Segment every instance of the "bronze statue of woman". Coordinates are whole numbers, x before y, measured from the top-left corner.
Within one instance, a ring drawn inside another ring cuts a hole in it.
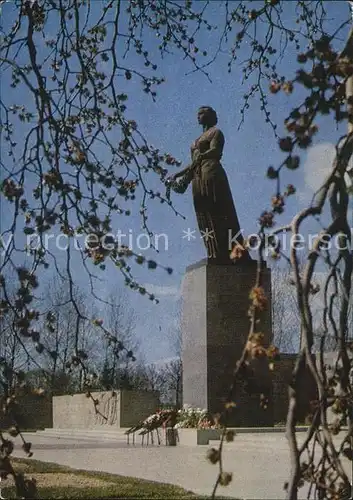
[[[217,115],[213,108],[203,105],[198,112],[198,122],[203,128],[203,134],[191,145],[191,155],[192,163],[182,171],[175,174],[173,180],[192,172],[192,186],[193,200],[199,229],[207,251],[209,262],[217,264],[231,264],[230,254],[232,250],[232,238],[239,234],[236,241],[243,245],[243,239],[240,233],[240,227],[232,196],[231,191],[226,173],[221,164],[221,160],[225,141],[223,133],[217,127]],[[246,250],[240,259],[251,259]]]

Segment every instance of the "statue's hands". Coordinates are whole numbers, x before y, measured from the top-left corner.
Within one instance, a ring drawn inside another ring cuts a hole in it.
[[[176,173],[170,177],[171,181],[173,182],[175,181],[185,173],[185,169],[181,171]]]
[[[169,186],[175,182],[182,174],[181,172],[178,172],[168,177],[165,182],[167,186]]]
[[[182,170],[169,177],[168,176],[167,182],[174,182],[179,178],[183,176],[191,170],[196,166],[196,165],[194,161],[193,163],[189,165]]]
[[[170,187],[175,181],[175,180],[174,176],[169,176],[165,181],[165,185],[168,187]]]

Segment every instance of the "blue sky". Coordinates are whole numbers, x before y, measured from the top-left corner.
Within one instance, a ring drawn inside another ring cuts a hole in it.
[[[283,159],[270,126],[265,123],[259,100],[255,98],[246,114],[245,121],[239,131],[240,109],[249,84],[242,85],[242,75],[240,66],[234,66],[231,74],[227,73],[228,54],[220,54],[218,60],[208,69],[212,83],[201,73],[190,73],[190,65],[177,55],[160,60],[157,49],[158,41],[154,35],[146,35],[147,48],[158,65],[159,71],[166,79],[166,83],[159,87],[156,103],[142,92],[141,85],[133,80],[129,85],[128,117],[137,121],[140,129],[152,145],[170,153],[186,165],[190,159],[190,145],[201,133],[196,118],[197,108],[202,105],[211,105],[218,113],[218,123],[225,136],[226,141],[222,164],[227,172],[241,226],[247,234],[257,231],[257,220],[261,212],[268,207],[275,184],[264,176],[269,165],[279,165]],[[158,256],[152,250],[141,252],[156,259],[161,265],[173,267],[173,274],[169,275],[160,268],[152,272],[135,265],[135,277],[160,299],[158,306],[135,292],[128,292],[131,304],[137,311],[137,333],[147,360],[153,361],[173,355],[170,333],[176,326],[181,283],[186,267],[204,257],[205,251],[199,235],[189,242],[183,237],[183,230],[197,230],[190,188],[183,196],[174,194],[173,201],[176,209],[183,214],[185,220],[174,215],[171,209],[158,203],[150,203],[148,215],[152,230],[157,234],[166,234],[168,249],[162,248]],[[312,148],[302,155],[302,166],[299,171],[285,173],[284,183],[294,183],[299,193],[290,200],[286,212],[277,220],[284,223],[303,205],[308,202],[318,185],[317,180],[328,167],[332,146],[342,131],[336,130],[333,120],[327,120],[320,125],[320,131]],[[283,133],[283,121],[295,103],[301,102],[302,90],[296,87],[292,96],[287,96],[282,93],[268,97],[271,115],[278,128],[279,136]],[[127,216],[115,215],[112,233],[119,231],[133,235],[133,250],[137,250],[136,239],[141,232],[139,216]],[[97,286],[98,292],[103,298],[112,291],[123,287],[122,276],[108,268],[108,272],[100,274],[101,281]],[[348,2],[325,2],[328,15],[330,29],[349,15]],[[283,73],[290,78],[294,77],[297,65],[289,48],[280,64]],[[209,17],[214,24],[220,24],[225,13],[215,0],[210,6]],[[205,31],[199,38],[199,47],[212,49],[212,39],[217,34]],[[75,278],[83,287],[88,285],[77,255],[75,269]],[[289,2],[284,13],[284,22],[291,23],[294,2]],[[12,12],[10,7],[4,4],[2,26],[11,21]],[[126,63],[138,69],[144,65],[135,54]],[[244,46],[237,60],[242,61],[246,56],[248,48]],[[3,93],[7,87],[9,80],[5,74],[1,84]],[[97,0],[93,9],[101,9],[101,2]],[[259,6],[264,2],[253,2],[254,7]],[[2,207],[2,220],[7,220]],[[234,40],[235,30],[230,39]]]

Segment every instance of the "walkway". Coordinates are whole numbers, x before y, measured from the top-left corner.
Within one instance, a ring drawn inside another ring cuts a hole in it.
[[[210,495],[215,481],[218,469],[207,461],[205,456],[209,446],[181,446],[173,447],[157,446],[141,447],[141,445],[129,446],[123,440],[113,443],[51,438],[41,436],[34,434],[26,434],[26,438],[33,443],[34,459],[53,462],[79,469],[93,470],[142,478],[167,483],[173,483],[196,493]],[[224,459],[225,470],[233,473],[233,481],[228,487],[218,488],[218,494],[241,499],[285,499],[283,484],[288,479],[289,465],[289,455],[285,437],[281,434],[238,434],[233,443],[225,444]],[[24,457],[19,445],[15,449],[15,456]],[[300,498],[305,498],[304,491]]]

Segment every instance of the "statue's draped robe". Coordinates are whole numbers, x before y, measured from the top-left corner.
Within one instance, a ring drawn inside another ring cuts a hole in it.
[[[208,257],[211,261],[223,263],[230,263],[230,240],[241,230],[234,204],[227,176],[220,162],[224,143],[224,137],[221,131],[214,126],[201,135],[191,146],[191,156],[194,161],[198,150],[202,153],[209,151],[208,155],[213,158],[203,159],[196,169],[192,183],[193,201],[200,232],[206,246]],[[241,235],[236,239],[241,245],[244,241]],[[244,258],[249,259],[249,254],[245,251]]]

